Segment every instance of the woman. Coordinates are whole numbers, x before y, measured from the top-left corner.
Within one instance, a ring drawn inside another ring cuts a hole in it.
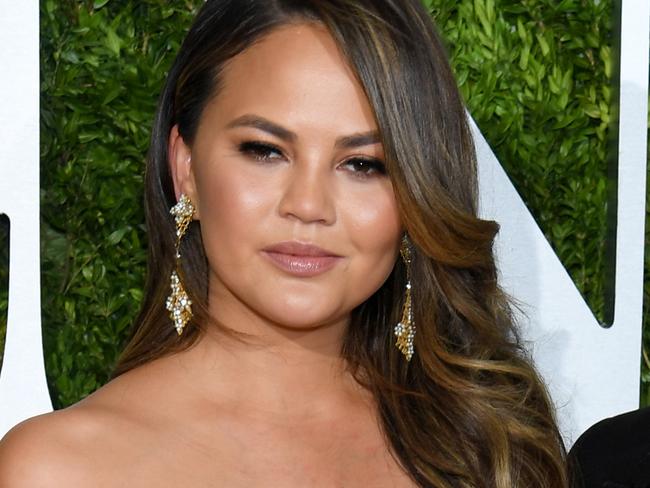
[[[7,435],[0,450],[0,486],[294,486],[567,487],[563,447],[545,389],[518,343],[506,299],[498,288],[492,246],[498,225],[477,218],[475,157],[463,107],[441,43],[420,0],[239,0],[210,0],[201,9],[168,76],[154,126],[146,180],[146,208],[149,233],[149,272],[143,309],[111,382],[74,406],[23,422]]]

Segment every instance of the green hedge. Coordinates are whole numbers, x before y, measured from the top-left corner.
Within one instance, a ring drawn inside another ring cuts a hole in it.
[[[167,69],[200,0],[99,0],[93,1],[41,0],[41,106],[43,327],[48,377],[55,408],[71,404],[104,383],[122,345],[142,294],[146,236],[143,229],[142,198],[143,164],[154,107]],[[426,0],[446,40],[456,73],[471,111],[561,259],[599,318],[603,315],[605,215],[607,204],[607,142],[610,113],[612,65],[612,1],[604,0]],[[647,368],[643,371],[645,403],[649,402],[647,386],[650,380]]]

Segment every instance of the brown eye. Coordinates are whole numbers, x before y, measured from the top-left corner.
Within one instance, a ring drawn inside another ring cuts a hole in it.
[[[258,161],[267,161],[281,159],[283,156],[281,150],[272,145],[255,141],[247,141],[239,144],[238,149],[241,153],[249,156]]]
[[[352,172],[361,175],[368,175],[375,174],[386,175],[386,170],[385,166],[379,159],[354,158],[345,162],[343,165]]]

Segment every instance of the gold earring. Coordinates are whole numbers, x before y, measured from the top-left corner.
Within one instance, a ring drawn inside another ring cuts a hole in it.
[[[170,210],[170,214],[174,216],[176,228],[175,255],[175,268],[171,274],[171,293],[168,297],[166,303],[166,307],[178,334],[181,335],[185,326],[192,317],[191,301],[188,296],[182,284],[179,276],[180,264],[180,243],[194,215],[195,208],[189,198],[182,193],[178,202]]]
[[[412,311],[410,266],[412,257],[408,238],[404,236],[400,249],[400,253],[406,267],[407,279],[404,302],[402,312],[402,317],[400,321],[394,328],[394,333],[397,337],[396,346],[409,362],[414,352],[414,338],[416,329]]]

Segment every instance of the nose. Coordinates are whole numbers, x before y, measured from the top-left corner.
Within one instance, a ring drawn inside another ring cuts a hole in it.
[[[279,205],[279,211],[282,217],[295,219],[305,223],[319,223],[327,225],[332,225],[336,221],[335,188],[331,176],[327,169],[323,169],[324,164],[314,162],[305,164],[295,162],[289,170],[285,180],[281,199]]]

